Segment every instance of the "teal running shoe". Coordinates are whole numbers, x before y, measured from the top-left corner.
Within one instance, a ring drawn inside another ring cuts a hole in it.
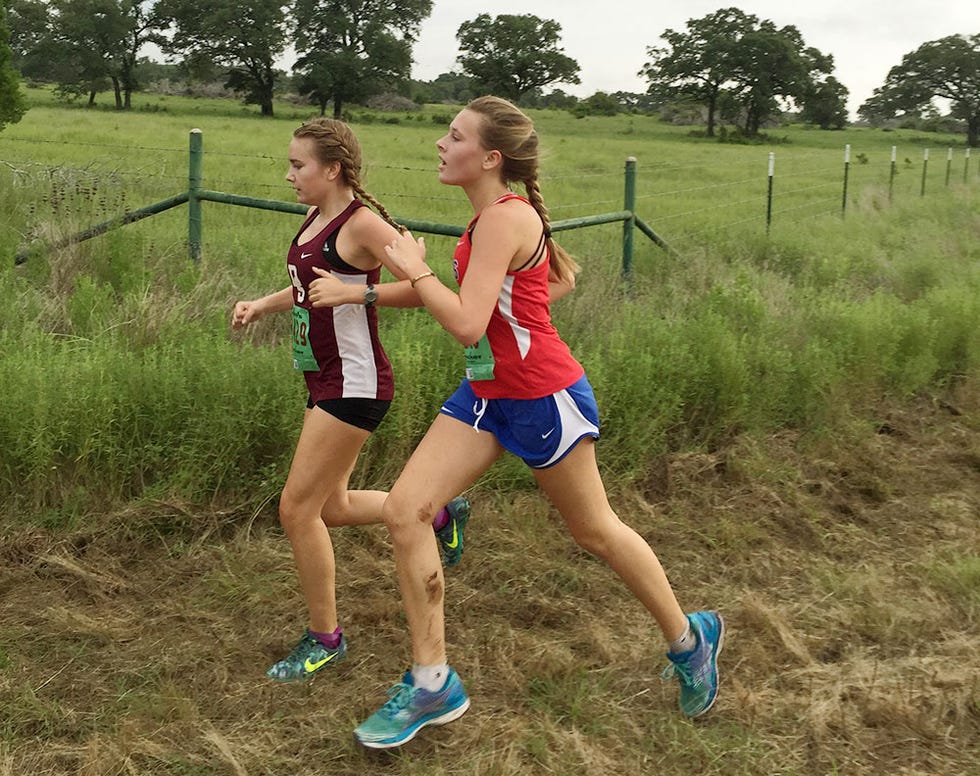
[[[304,681],[312,677],[321,670],[339,662],[346,656],[347,644],[343,634],[337,648],[331,649],[324,645],[307,630],[297,645],[287,657],[277,662],[267,670],[266,675],[273,680],[284,683]]]
[[[464,531],[470,515],[470,503],[465,497],[459,496],[450,501],[446,506],[449,517],[448,523],[442,528],[435,532],[439,544],[444,567],[452,567],[459,563],[464,549]]]
[[[412,740],[423,727],[430,725],[443,725],[460,717],[469,708],[470,702],[457,673],[451,669],[442,690],[434,693],[414,686],[414,680],[411,672],[406,672],[401,682],[390,688],[388,692],[389,700],[375,713],[355,729],[354,736],[362,746],[372,749],[388,749],[398,747]]]
[[[662,673],[662,679],[668,680],[676,676],[680,685],[679,705],[682,712],[692,719],[707,712],[715,702],[719,681],[717,659],[723,648],[725,626],[721,615],[713,610],[687,615],[697,639],[697,646],[689,652],[680,654],[666,653],[671,662]]]

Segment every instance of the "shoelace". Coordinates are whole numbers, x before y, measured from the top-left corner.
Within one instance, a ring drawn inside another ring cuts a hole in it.
[[[311,645],[315,646],[317,643],[316,637],[311,633],[304,633],[296,647],[289,655],[290,659],[294,658],[299,659],[299,656],[309,649]]]
[[[408,706],[411,700],[413,687],[403,682],[399,682],[391,687],[387,692],[389,699],[383,706],[380,711],[389,718],[393,717],[407,706]]]
[[[298,661],[301,657],[303,657],[308,649],[308,645],[317,643],[316,639],[310,633],[306,633],[287,658],[280,663],[282,663]]]
[[[270,674],[279,677],[286,675],[291,671],[293,666],[303,658],[307,645],[312,641],[316,641],[312,634],[306,632],[300,641],[287,657],[277,662],[270,670]]]
[[[693,685],[693,676],[689,665],[681,663],[681,664],[671,662],[668,666],[665,667],[661,674],[662,680],[666,681],[672,679],[677,674],[679,674],[684,684],[689,685]]]

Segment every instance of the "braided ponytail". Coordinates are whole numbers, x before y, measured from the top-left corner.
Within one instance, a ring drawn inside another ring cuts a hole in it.
[[[547,242],[551,257],[550,272],[554,279],[560,282],[571,282],[582,268],[567,251],[557,243],[552,236],[548,209],[544,204],[536,174],[535,177],[524,182],[529,201],[541,219],[544,227]]]
[[[494,96],[484,96],[471,101],[466,107],[484,117],[480,130],[481,143],[485,148],[498,150],[503,158],[502,172],[505,183],[519,181],[523,183],[527,192],[527,197],[542,221],[551,257],[551,276],[558,281],[571,281],[580,269],[577,263],[551,236],[549,213],[541,194],[538,179],[538,138],[530,118],[508,101]]]
[[[397,230],[402,233],[406,231],[405,226],[396,222],[389,214],[386,209],[375,197],[365,190],[359,180],[355,178],[349,180],[351,187],[359,199],[368,203],[374,208],[383,219]]]
[[[372,206],[385,221],[401,232],[405,232],[405,227],[395,222],[378,200],[364,189],[360,179],[362,161],[360,145],[354,133],[346,123],[332,118],[318,117],[305,122],[292,133],[295,138],[308,138],[312,140],[317,158],[324,165],[339,163],[343,180],[354,192],[357,197]]]

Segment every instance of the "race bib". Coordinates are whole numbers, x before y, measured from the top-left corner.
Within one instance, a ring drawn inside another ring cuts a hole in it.
[[[309,337],[310,325],[309,311],[294,304],[292,318],[292,345],[294,368],[303,371],[319,371],[320,367],[313,353]]]
[[[477,344],[465,348],[466,368],[466,378],[471,381],[479,381],[492,380],[494,376],[494,358],[487,338],[485,334]]]

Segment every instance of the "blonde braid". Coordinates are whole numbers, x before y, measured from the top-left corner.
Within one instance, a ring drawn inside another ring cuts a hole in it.
[[[510,102],[495,96],[484,96],[472,100],[466,108],[483,116],[479,131],[483,148],[499,150],[503,158],[501,174],[505,183],[520,181],[524,183],[529,201],[542,220],[551,258],[551,275],[554,279],[565,282],[572,281],[580,268],[577,263],[551,236],[549,215],[541,194],[538,182],[538,138],[531,119]]]
[[[524,182],[529,201],[543,222],[547,242],[551,258],[551,273],[555,279],[561,282],[572,281],[581,268],[571,255],[554,240],[552,236],[548,209],[544,203],[536,175],[534,177]]]

